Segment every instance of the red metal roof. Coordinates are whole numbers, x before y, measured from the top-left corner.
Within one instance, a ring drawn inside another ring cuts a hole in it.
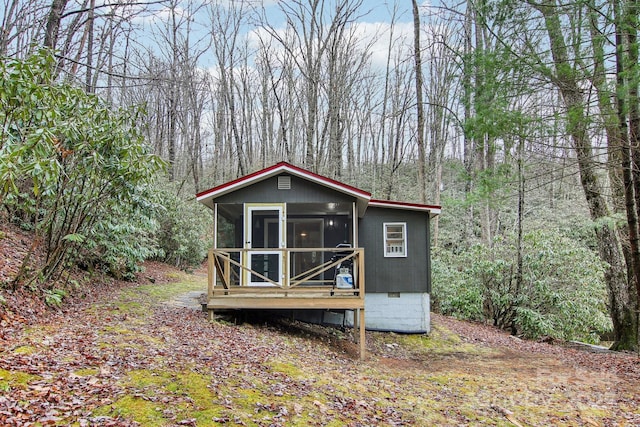
[[[281,162],[272,166],[209,189],[199,193],[196,196],[199,201],[224,194],[237,189],[242,188],[251,184],[265,179],[283,172],[305,178],[323,185],[357,197],[369,200],[372,195],[365,191],[329,178],[298,167],[285,162]]]
[[[232,192],[281,173],[284,172],[309,180],[333,189],[356,197],[360,206],[360,214],[362,215],[367,206],[381,207],[412,210],[429,212],[432,216],[440,213],[441,207],[433,205],[426,205],[410,203],[371,199],[371,193],[365,191],[324,176],[320,175],[285,162],[281,162],[274,165],[212,188],[201,192],[196,195],[197,200],[206,205],[210,205],[213,199],[219,196]]]

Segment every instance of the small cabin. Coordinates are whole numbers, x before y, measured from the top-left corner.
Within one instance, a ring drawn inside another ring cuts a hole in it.
[[[283,162],[197,194],[197,200],[212,209],[214,217],[214,241],[209,253],[209,279],[207,308],[211,311],[233,309],[290,310],[310,320],[315,318],[325,322],[343,321],[360,330],[360,342],[363,347],[364,329],[410,333],[422,333],[430,331],[430,219],[441,212],[439,206],[371,199],[371,193]]]

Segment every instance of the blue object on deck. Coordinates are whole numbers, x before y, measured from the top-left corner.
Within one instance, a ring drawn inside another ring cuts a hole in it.
[[[335,284],[336,288],[341,289],[352,289],[353,287],[353,278],[351,274],[349,273],[341,273],[336,276],[336,280]]]

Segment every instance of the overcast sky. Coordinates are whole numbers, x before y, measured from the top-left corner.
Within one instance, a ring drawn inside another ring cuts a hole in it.
[[[365,42],[375,41],[371,54],[372,64],[382,66],[386,60],[389,27],[395,13],[395,20],[394,37],[401,37],[412,37],[413,25],[413,20],[410,1],[406,0],[388,1],[384,2],[368,0],[363,0],[356,24],[358,36]],[[196,0],[183,0],[181,5],[186,15],[190,15],[189,9],[198,11],[190,14],[194,17],[189,24],[191,29],[190,34],[191,43],[195,43],[199,39],[205,39],[211,27],[211,12],[209,7],[199,7],[203,2]],[[154,43],[162,41],[162,37],[153,34],[163,26],[162,22],[169,22],[170,11],[161,5],[157,5],[153,14],[147,14],[138,18],[138,23],[145,29],[144,34],[149,35],[137,41],[144,46],[153,49]],[[283,13],[277,1],[271,0],[236,0],[232,3],[242,3],[244,8],[248,10],[252,7],[263,10],[271,26],[275,28],[284,28],[285,22]],[[252,33],[261,30],[255,20],[248,20],[240,31],[245,36],[252,38]],[[206,68],[216,67],[213,55],[204,54],[201,58],[201,65]],[[231,4],[232,0],[221,0],[216,3],[223,8]],[[336,0],[325,0],[329,10]],[[426,10],[428,3],[424,2],[420,9]]]

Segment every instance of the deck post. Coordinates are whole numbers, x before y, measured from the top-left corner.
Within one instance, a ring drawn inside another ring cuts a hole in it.
[[[211,248],[208,252],[207,274],[208,278],[208,301],[210,301],[213,297],[215,282],[214,284],[215,279],[215,275],[214,256],[215,256]]]
[[[359,330],[359,310],[357,310],[353,312],[353,320],[354,334],[354,338],[357,343],[358,341],[358,337],[357,333]]]
[[[366,356],[366,350],[365,327],[365,312],[363,307],[362,309],[358,309],[356,314],[358,315],[359,319],[358,323],[359,337],[358,342],[359,340],[359,345],[360,361],[364,360]],[[355,321],[355,316],[354,319]]]
[[[224,263],[224,275],[225,283],[229,284],[230,287],[231,281],[231,265],[230,260],[229,258],[225,258]]]
[[[365,299],[365,278],[364,255],[364,250],[359,250],[358,255],[359,255],[356,260],[357,270],[357,286],[359,293],[360,298],[363,300]]]

